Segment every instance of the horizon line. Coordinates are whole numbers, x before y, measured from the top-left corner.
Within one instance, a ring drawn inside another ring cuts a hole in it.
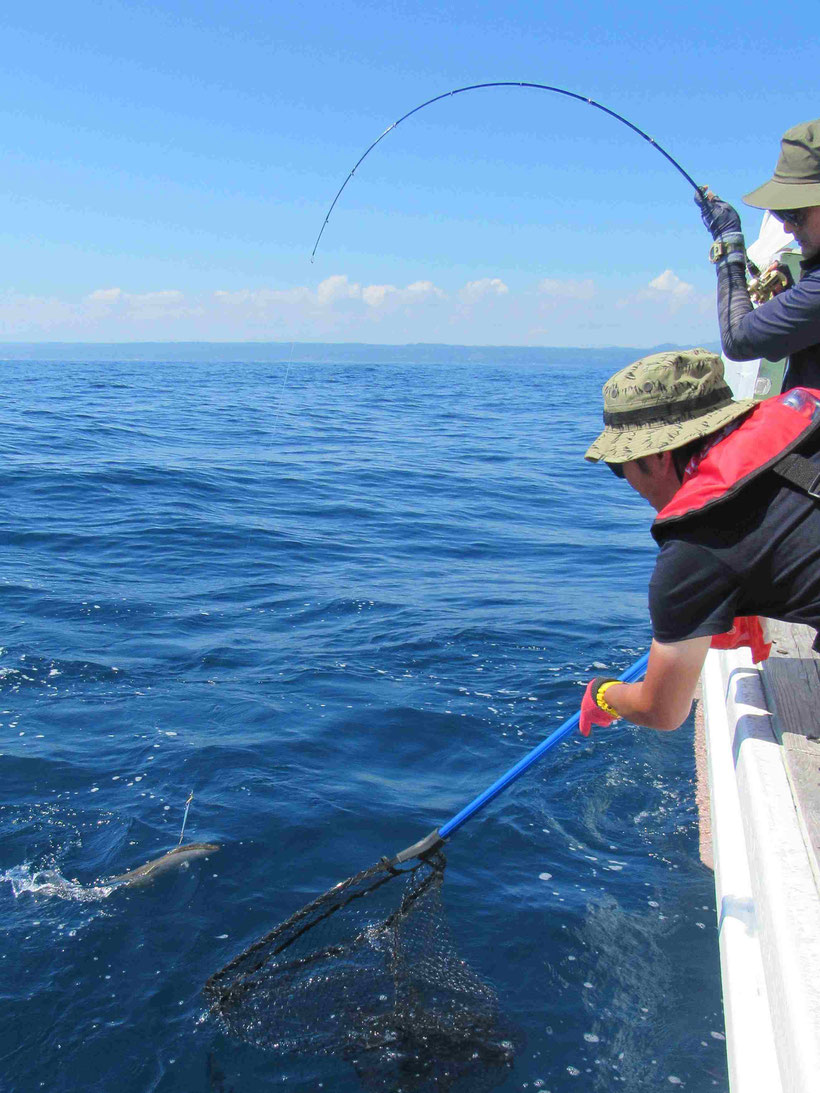
[[[39,347],[64,346],[80,347],[85,346],[241,346],[331,346],[364,347],[376,349],[450,348],[497,350],[579,350],[586,351],[636,349],[648,348],[634,345],[607,343],[592,345],[519,344],[515,343],[409,342],[322,341],[258,339],[234,340],[154,340],[144,339],[140,340],[76,340],[0,340],[0,347],[13,346]],[[666,342],[648,347],[660,349],[676,348],[678,343]]]

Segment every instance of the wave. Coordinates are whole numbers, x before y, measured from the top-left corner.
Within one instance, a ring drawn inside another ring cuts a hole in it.
[[[0,882],[10,883],[15,899],[28,894],[84,903],[103,901],[118,887],[116,884],[84,885],[66,878],[56,869],[40,869],[29,863],[23,863],[0,873]]]

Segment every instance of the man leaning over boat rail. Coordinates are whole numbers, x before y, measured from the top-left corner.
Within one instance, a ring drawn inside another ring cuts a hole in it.
[[[587,461],[605,463],[658,512],[650,531],[660,547],[648,590],[653,639],[644,682],[627,684],[599,676],[588,684],[582,704],[580,730],[587,736],[593,724],[607,725],[619,717],[659,730],[674,730],[687,718],[709,646],[732,644],[724,635],[749,625],[754,659],[766,657],[757,615],[820,628],[820,390],[800,386],[765,402],[735,401],[724,379],[722,358],[703,348],[650,354],[619,371],[603,386],[605,428],[586,452]]]
[[[718,312],[723,350],[729,359],[737,361],[789,358],[782,390],[802,386],[820,387],[820,119],[797,125],[783,135],[779,159],[772,178],[742,199],[752,207],[769,210],[797,240],[801,249],[801,280],[789,286],[785,271],[776,273],[788,287],[776,287],[773,295],[754,310],[746,279],[747,256],[738,211],[705,189],[695,198],[706,226],[715,240],[709,255],[716,267]]]

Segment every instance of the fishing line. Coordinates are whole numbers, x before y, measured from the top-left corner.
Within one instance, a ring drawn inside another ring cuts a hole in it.
[[[280,414],[293,356],[295,342],[292,341],[290,352],[283,381],[278,400],[276,413],[271,428],[271,438],[275,433]]]
[[[318,246],[331,215],[341,195],[361,164],[375,147],[393,130],[405,120],[425,108],[444,99],[467,92],[488,88],[511,87],[541,90],[571,98],[600,110],[626,126],[653,146],[686,180],[696,192],[701,192],[701,188],[676,160],[652,137],[619,113],[588,97],[562,88],[533,82],[513,81],[494,81],[461,87],[438,95],[416,106],[393,123],[365,150],[347,176],[337,192],[329,208],[311,253],[311,261],[313,263]]]
[[[192,789],[186,801],[184,815],[179,840],[177,847],[181,846],[184,834],[185,827],[188,815],[189,808],[194,796],[194,793]]]

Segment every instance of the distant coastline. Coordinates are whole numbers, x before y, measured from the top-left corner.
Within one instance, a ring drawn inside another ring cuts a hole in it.
[[[648,353],[677,347],[670,344],[643,348],[617,346],[595,347],[471,346],[430,343],[412,343],[400,345],[380,345],[365,343],[259,342],[140,342],[118,343],[18,342],[0,342],[0,361],[95,362],[259,363],[382,364],[550,364],[618,367]],[[717,344],[707,343],[706,348],[719,352]]]

